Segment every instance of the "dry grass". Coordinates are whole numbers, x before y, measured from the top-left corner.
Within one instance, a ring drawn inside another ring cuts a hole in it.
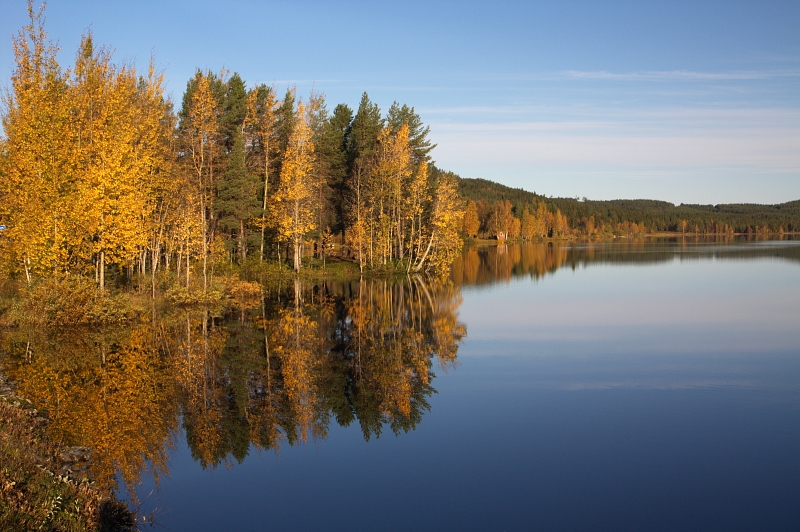
[[[74,276],[63,276],[44,279],[22,289],[19,298],[15,300],[8,312],[6,319],[13,323],[28,323],[53,326],[98,325],[135,321],[143,312],[142,308],[137,308],[129,294],[122,293],[114,295],[102,294],[90,279]]]
[[[92,483],[85,479],[77,481],[59,473],[62,463],[63,450],[48,441],[44,429],[47,421],[21,399],[13,396],[0,397],[0,530],[91,531],[136,530],[135,515],[123,504],[102,494]]]

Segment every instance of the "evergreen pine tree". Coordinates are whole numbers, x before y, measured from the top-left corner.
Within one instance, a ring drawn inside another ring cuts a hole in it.
[[[278,153],[275,159],[276,174],[281,176],[283,158],[291,135],[294,129],[296,118],[294,109],[296,100],[294,87],[287,90],[283,100],[277,108],[275,120],[276,136]]]
[[[355,165],[365,166],[368,158],[371,154],[377,142],[377,138],[384,126],[384,121],[381,116],[380,108],[369,100],[368,94],[364,92],[361,99],[358,110],[353,120],[349,139],[349,157],[351,174]]]
[[[334,232],[344,232],[345,216],[345,205],[344,198],[346,194],[348,165],[347,164],[347,146],[349,138],[353,114],[351,109],[345,104],[339,104],[324,124],[315,144],[318,159],[324,162],[328,173],[328,184],[332,193],[330,211],[332,228]]]
[[[233,250],[234,246],[239,257],[244,260],[247,254],[247,239],[249,222],[254,218],[260,215],[260,203],[258,194],[260,186],[260,178],[248,172],[245,163],[245,148],[241,132],[234,131],[234,140],[224,175],[217,183],[217,200],[215,204],[219,227],[230,236],[230,249]]]
[[[414,164],[418,164],[423,161],[430,162],[430,153],[436,146],[427,138],[430,131],[430,126],[424,126],[420,117],[413,108],[405,104],[401,106],[396,102],[394,102],[387,113],[387,121],[395,134],[403,124],[407,124],[409,131],[409,144],[412,150],[412,157]]]
[[[236,71],[226,83],[220,128],[226,150],[230,152],[233,148],[237,132],[241,131],[242,124],[245,118],[247,93],[245,83]]]

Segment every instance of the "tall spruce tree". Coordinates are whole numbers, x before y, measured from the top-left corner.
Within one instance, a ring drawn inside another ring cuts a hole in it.
[[[347,180],[348,196],[345,200],[348,206],[349,216],[347,226],[355,226],[355,240],[350,247],[362,250],[366,231],[365,220],[363,215],[364,199],[363,189],[366,183],[371,163],[372,156],[384,123],[381,114],[380,108],[369,100],[368,94],[364,92],[361,99],[358,110],[353,120],[348,141],[348,176]],[[358,251],[360,265],[363,269],[363,251]]]
[[[275,123],[277,146],[278,153],[275,159],[276,175],[281,176],[283,158],[296,122],[295,110],[296,92],[294,88],[288,88],[283,99],[276,110]]]
[[[241,131],[242,126],[247,111],[246,107],[247,93],[245,83],[237,72],[234,73],[226,83],[220,128],[225,148],[229,153],[233,148],[237,136]]]
[[[326,158],[329,170],[329,185],[332,191],[332,228],[335,233],[342,233],[343,240],[347,216],[347,205],[345,199],[347,195],[348,155],[348,146],[354,112],[345,104],[338,104],[326,124],[316,147],[318,156]]]
[[[215,204],[220,229],[228,236],[229,248],[232,252],[234,249],[241,260],[246,259],[248,248],[248,231],[250,221],[259,215],[261,206],[258,195],[260,184],[260,178],[247,170],[245,163],[245,147],[241,132],[233,130],[234,142],[228,160],[226,171],[222,177],[217,183],[217,200]]]
[[[325,230],[331,226],[331,189],[329,185],[331,160],[327,153],[319,153],[316,148],[325,136],[325,127],[328,121],[328,113],[325,101],[324,95],[312,90],[306,109],[306,119],[312,132],[311,142],[315,147],[312,173],[310,177],[314,192],[313,208],[315,213],[318,249],[320,258],[322,257],[322,237]]]
[[[349,139],[348,156],[350,162],[351,174],[355,165],[365,166],[377,142],[377,138],[384,126],[384,122],[378,105],[370,101],[368,94],[364,91],[356,114],[353,119]]]
[[[436,144],[432,144],[428,138],[430,130],[430,126],[424,126],[420,117],[413,108],[405,104],[401,106],[395,101],[390,108],[387,114],[387,121],[395,134],[403,124],[407,125],[409,130],[409,145],[412,151],[412,159],[416,165],[423,161],[430,162],[430,153],[436,146]]]

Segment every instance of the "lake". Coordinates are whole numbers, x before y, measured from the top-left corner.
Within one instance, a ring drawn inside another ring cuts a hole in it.
[[[10,331],[3,339],[6,367],[23,395],[48,412],[52,437],[65,444],[91,446],[94,452],[92,476],[169,530],[800,530],[800,240],[753,241],[730,239],[672,239],[573,244],[515,244],[470,248],[457,260],[447,281],[419,278],[310,285],[298,283],[268,289],[263,300],[241,300],[234,309],[154,308],[151,323],[93,331]]]

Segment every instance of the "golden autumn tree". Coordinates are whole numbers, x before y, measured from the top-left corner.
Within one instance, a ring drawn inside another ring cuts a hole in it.
[[[146,235],[147,245],[139,249],[139,274],[145,275],[149,263],[151,271],[151,295],[155,298],[156,274],[163,262],[169,268],[169,258],[168,249],[169,231],[175,220],[182,184],[176,177],[178,174],[175,162],[176,148],[174,141],[175,136],[176,118],[173,112],[171,101],[165,96],[163,87],[164,75],[156,70],[155,62],[151,59],[146,76],[141,76],[137,86],[137,113],[135,117],[138,130],[144,144],[148,146],[147,157],[151,160],[144,179],[144,188],[148,194],[147,207],[148,217],[140,216]]]
[[[429,223],[429,233],[427,247],[417,261],[414,270],[419,271],[427,266],[440,273],[453,261],[460,250],[462,243],[459,233],[463,223],[463,212],[460,200],[457,193],[457,184],[450,176],[443,176],[437,186],[433,200],[433,205]]]
[[[467,203],[464,215],[463,230],[468,236],[476,237],[480,228],[480,221],[478,217],[476,203],[470,199]]]
[[[164,97],[160,78],[151,67],[147,76],[138,76],[134,66],[115,66],[107,49],[95,49],[91,35],[84,36],[79,48],[74,69],[63,74],[55,60],[56,48],[46,42],[41,10],[37,15],[29,3],[30,22],[14,40],[16,69],[12,77],[12,89],[6,94],[3,126],[7,136],[1,164],[5,175],[0,188],[6,210],[8,256],[13,266],[24,271],[29,282],[34,274],[79,273],[92,269],[102,291],[106,263],[130,267],[149,243],[149,222],[153,208],[153,177],[166,167],[168,154],[164,148],[168,141],[170,108]]]
[[[558,208],[553,216],[553,237],[559,236],[557,237],[563,236],[567,234],[569,230],[568,221],[566,217],[561,212]]]
[[[430,200],[428,188],[428,166],[426,161],[422,161],[417,166],[404,187],[406,195],[404,199],[405,209],[405,216],[408,227],[406,231],[408,238],[406,245],[408,249],[406,260],[406,272],[409,273],[416,258],[420,255],[425,231],[425,222],[424,218],[426,207]]]
[[[536,216],[530,212],[528,206],[525,206],[521,220],[521,236],[527,240],[531,240],[537,236],[537,229]]]
[[[213,209],[213,187],[217,176],[215,172],[221,140],[219,118],[221,112],[219,99],[214,88],[216,77],[210,72],[199,72],[195,75],[193,91],[188,97],[187,108],[181,125],[183,146],[188,156],[189,171],[193,174],[196,198],[199,203],[196,207],[199,219],[201,260],[203,267],[203,282],[204,292],[208,287],[208,256],[213,234],[211,225]],[[191,249],[190,241],[186,241],[187,252]],[[189,275],[188,268],[189,254],[187,257],[187,280]]]
[[[379,255],[383,264],[396,257],[402,258],[404,246],[404,225],[405,219],[403,198],[406,194],[404,188],[413,170],[411,164],[411,151],[408,140],[408,126],[404,123],[397,132],[393,132],[390,126],[385,127],[378,136],[374,164],[371,174],[371,197],[375,220],[373,232],[373,255]]]
[[[282,164],[280,183],[275,195],[277,225],[281,236],[293,245],[293,266],[296,272],[301,269],[302,247],[305,235],[316,227],[313,204],[315,197],[312,179],[314,147],[311,137],[312,131],[308,124],[305,106],[301,102],[297,107],[295,124],[290,136]]]
[[[512,211],[512,203],[508,200],[503,200],[495,203],[494,207],[489,219],[489,230],[495,235],[503,233],[508,237],[509,233],[513,230],[513,226],[512,226],[514,218]]]
[[[163,149],[168,133],[161,125],[168,110],[164,105],[160,77],[155,75],[152,66],[147,77],[140,77],[132,67],[117,67],[111,61],[111,53],[105,49],[95,50],[91,35],[86,35],[80,44],[70,91],[73,110],[72,128],[82,227],[88,233],[101,291],[105,284],[104,275],[106,262],[131,267],[139,254],[149,243],[149,222],[155,207],[152,176],[166,165],[167,152]]]
[[[12,40],[16,66],[11,77],[10,90],[4,94],[2,122],[5,136],[0,162],[0,216],[8,227],[0,240],[4,259],[12,271],[23,271],[29,284],[35,274],[52,274],[67,271],[75,262],[69,251],[79,245],[80,237],[74,218],[75,208],[72,163],[69,155],[71,144],[67,126],[71,120],[67,80],[56,60],[58,49],[52,42],[48,42],[43,26],[43,11],[35,12],[30,1],[28,7],[30,22]]]
[[[548,232],[547,221],[548,210],[544,202],[540,202],[537,207],[535,217],[535,233],[539,236],[544,238],[548,236]]]

